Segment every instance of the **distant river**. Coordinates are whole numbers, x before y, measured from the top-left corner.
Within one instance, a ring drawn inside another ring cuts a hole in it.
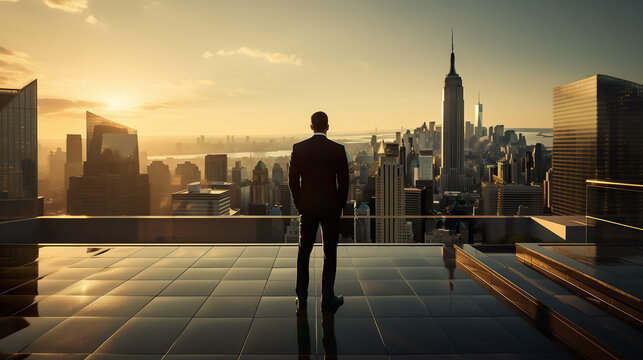
[[[229,159],[236,159],[248,157],[253,158],[259,158],[282,157],[291,155],[291,149],[287,150],[282,150],[263,152],[234,152],[226,153]],[[196,158],[203,158],[209,154],[205,153],[200,154],[193,154],[171,155],[166,155],[148,156],[147,159],[151,161],[156,160],[164,160],[169,158],[173,158],[179,160],[191,159]]]
[[[262,152],[232,152],[227,154],[229,159],[236,159],[249,157],[252,158],[289,157],[291,153],[291,149],[286,150],[281,150]],[[539,136],[540,131],[515,131],[526,136],[528,145],[534,145],[541,142],[545,147],[550,148],[553,146],[553,137],[547,136]],[[364,134],[352,134],[333,136],[330,134],[330,138],[346,144],[369,143],[372,135]],[[200,154],[164,155],[148,156],[148,160],[164,160],[170,158],[181,160],[206,157],[206,153]],[[378,140],[391,141],[395,139],[395,132],[384,132],[377,135]],[[551,136],[554,132],[550,129],[543,129],[542,134]]]

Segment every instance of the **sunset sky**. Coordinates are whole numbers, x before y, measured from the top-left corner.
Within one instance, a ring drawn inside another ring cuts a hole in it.
[[[307,122],[314,111],[323,110],[329,114],[332,132],[416,127],[424,121],[441,122],[441,90],[448,68],[452,27],[455,34],[456,69],[463,79],[466,121],[472,121],[478,90],[485,108],[485,126],[502,123],[509,127],[551,127],[552,88],[597,73],[601,73],[643,83],[643,1],[360,1],[354,0],[326,1],[92,0],[0,0],[0,87],[19,88],[37,77],[39,89],[39,138],[62,138],[67,133],[85,133],[85,109],[138,129],[140,135],[223,135],[296,134],[309,132]]]

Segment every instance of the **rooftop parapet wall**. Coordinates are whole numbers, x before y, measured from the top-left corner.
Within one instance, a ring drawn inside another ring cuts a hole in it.
[[[231,217],[227,216],[215,217],[184,216],[176,217],[132,216],[110,217],[63,216],[59,217],[44,217],[0,223],[0,243],[286,243],[284,236],[294,217],[248,216]],[[558,242],[573,239],[563,239],[557,233],[530,217],[486,216],[444,217],[440,216],[416,217],[425,222],[428,229],[440,227],[457,228],[457,232],[452,230],[453,235],[459,233],[460,242],[469,243],[478,242],[496,244],[533,241],[542,242]],[[355,225],[362,221],[373,221],[374,217],[364,218],[345,217],[352,223],[356,219]]]

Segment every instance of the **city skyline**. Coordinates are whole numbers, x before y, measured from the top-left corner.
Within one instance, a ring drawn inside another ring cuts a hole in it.
[[[448,71],[449,31],[454,28],[459,73],[464,77],[464,120],[472,122],[478,90],[485,108],[485,127],[503,123],[509,128],[531,127],[552,128],[552,88],[599,72],[641,83],[643,71],[638,65],[643,49],[627,42],[630,37],[638,38],[642,31],[635,18],[642,5],[623,1],[617,9],[606,4],[525,4],[518,9],[505,2],[484,3],[409,2],[402,5],[391,2],[364,2],[312,4],[281,2],[276,4],[195,2],[189,4],[167,1],[102,2],[92,1],[21,1],[0,1],[0,19],[8,28],[17,28],[24,17],[38,21],[41,27],[0,35],[0,59],[5,70],[0,75],[0,87],[17,88],[39,78],[39,138],[64,138],[67,133],[83,133],[85,109],[123,120],[146,136],[209,134],[268,135],[306,133],[309,114],[321,108],[330,114],[331,133],[376,129],[414,128],[418,123],[441,120],[441,80]],[[608,8],[611,17],[603,18]]]

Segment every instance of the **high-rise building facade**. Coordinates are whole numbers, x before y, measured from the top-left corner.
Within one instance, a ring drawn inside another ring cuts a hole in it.
[[[370,243],[372,242],[370,230],[371,227],[370,222],[371,222],[370,215],[370,208],[366,202],[362,202],[355,210],[356,220],[356,235],[355,242],[362,243]]]
[[[246,168],[242,166],[241,165],[241,161],[237,161],[236,160],[235,165],[232,169],[232,183],[235,184],[240,184],[246,180],[248,180],[248,173]]]
[[[80,134],[67,134],[66,143],[66,158],[64,174],[65,188],[68,188],[69,181],[69,177],[74,176],[82,176],[83,169],[82,162],[82,139]]]
[[[147,174],[139,174],[138,143],[136,130],[91,113],[87,111],[86,115],[87,125],[87,160],[84,164],[83,175],[79,177],[70,177],[67,195],[67,213],[73,215],[90,215],[94,216],[111,215],[149,215],[150,209],[150,186]]]
[[[223,181],[223,182],[227,181],[227,171],[228,167],[227,156],[226,154],[211,154],[205,156],[205,178],[207,182]]]
[[[396,156],[385,156],[380,160],[380,164],[375,179],[375,216],[385,216],[390,218],[376,218],[376,242],[380,243],[389,242],[405,242],[408,236],[405,231],[405,219],[400,217],[404,215],[404,183],[403,170]]]
[[[544,188],[539,185],[509,184],[498,183],[497,186],[497,215],[511,216],[518,215],[522,216],[529,215],[543,215],[544,205]]]
[[[417,216],[422,215],[422,190],[417,188],[404,188],[405,204],[405,215],[412,215]],[[406,220],[412,224],[412,240],[416,242],[424,242],[422,231],[422,219],[415,219],[408,219]]]
[[[151,164],[147,166],[147,172],[150,184],[150,215],[170,215],[172,210],[171,197],[171,173],[168,165],[159,160],[154,160]]]
[[[258,204],[266,204],[270,203],[270,184],[267,166],[266,166],[264,162],[260,160],[255,167],[253,171],[252,190],[251,202]]]
[[[283,169],[279,163],[275,163],[273,166],[272,171],[272,180],[273,184],[277,186],[286,180],[285,174]]]
[[[453,50],[453,40],[452,45],[450,67],[450,71],[445,79],[443,91],[442,124],[442,163],[440,174],[443,191],[461,191],[463,186],[464,164],[464,105],[462,79],[456,72],[455,67],[455,56]]]
[[[199,181],[187,185],[187,189],[177,192],[172,194],[172,215],[179,216],[221,216],[230,215],[230,189],[221,189],[201,188]]]
[[[182,164],[177,164],[175,171],[175,176],[179,177],[181,186],[187,186],[187,184],[195,182],[200,182],[201,178],[201,172],[196,164],[189,161],[187,161]]]
[[[50,186],[54,189],[58,189],[63,187],[65,183],[65,176],[64,174],[66,158],[66,153],[62,151],[62,150],[59,146],[56,151],[51,151],[48,157],[49,167],[49,178]]]
[[[480,102],[479,95],[478,97],[478,102],[475,106],[475,123],[476,125],[475,134],[477,138],[484,136],[483,117],[483,106]]]
[[[586,179],[639,180],[643,177],[643,110],[643,85],[629,81],[598,74],[553,89],[553,120],[554,130],[552,162],[551,197],[552,212],[557,215],[586,214]]]
[[[419,155],[419,180],[433,180],[433,150],[420,150]]]
[[[38,197],[38,174],[37,111],[37,79],[20,89],[0,89],[0,221],[43,215],[43,199]]]
[[[475,135],[474,130],[474,124],[468,121],[466,121],[465,124],[465,139],[467,139],[474,136]]]

